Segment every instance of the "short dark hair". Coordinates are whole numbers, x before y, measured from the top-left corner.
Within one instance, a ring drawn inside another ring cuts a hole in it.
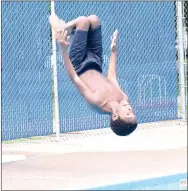
[[[138,124],[137,123],[134,119],[133,121],[129,120],[129,122],[121,119],[122,118],[117,117],[119,118],[113,121],[111,117],[111,120],[110,125],[113,132],[117,135],[121,136],[125,136],[129,135],[136,129]]]

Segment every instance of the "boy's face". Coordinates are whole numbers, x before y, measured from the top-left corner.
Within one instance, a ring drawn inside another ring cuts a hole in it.
[[[134,113],[132,108],[127,100],[122,100],[119,105],[117,109],[117,114],[120,118],[124,120],[133,119],[136,121],[136,117]]]

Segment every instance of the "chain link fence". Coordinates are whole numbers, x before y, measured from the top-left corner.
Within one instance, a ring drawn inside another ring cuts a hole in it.
[[[102,25],[104,61],[103,70],[106,75],[108,66],[110,53],[110,36],[117,27],[119,31],[118,58],[117,69],[118,79],[122,88],[128,95],[135,110],[139,123],[166,120],[177,119],[177,79],[176,56],[176,51],[175,44],[176,40],[175,33],[175,13],[174,2],[55,2],[56,14],[67,22],[79,16],[84,15],[96,14],[100,17]],[[57,59],[58,73],[59,95],[60,120],[61,126],[61,133],[65,132],[99,128],[104,127],[109,127],[109,117],[105,115],[98,115],[88,109],[87,106],[70,81],[64,68],[63,61],[59,47],[57,45]]]
[[[188,85],[187,87],[188,77],[188,72],[187,68],[188,64],[188,1],[185,1],[184,4],[184,10],[185,26],[185,60],[186,58],[185,65],[185,70],[186,80],[185,78],[186,84],[185,82],[186,86],[186,114],[187,112],[187,91]]]
[[[21,138],[42,135],[47,135],[52,133],[52,77],[50,64],[50,27],[48,23],[49,11],[49,2],[2,2],[2,140],[16,139]]]
[[[184,4],[184,17],[185,31],[185,40],[184,38],[185,42],[185,51],[186,65],[188,62],[188,1],[185,1]],[[188,75],[187,64],[185,68],[186,68],[186,80],[188,80]]]
[[[186,31],[186,35],[188,35],[188,1],[185,1],[184,4],[184,11],[185,25]],[[188,58],[188,52],[187,50],[187,55],[186,55]],[[186,42],[188,42],[187,40],[187,36],[186,38]],[[186,45],[187,45],[187,44],[186,43]],[[187,47],[186,46],[186,48],[187,48]]]
[[[185,105],[185,116],[188,116],[186,115],[187,111],[187,75],[188,77],[187,68],[187,61],[188,51],[187,47],[188,41],[188,1],[182,2],[182,15],[178,14],[178,1],[176,1],[174,2],[175,6],[175,19],[176,33],[176,49],[177,61],[178,81],[178,87],[179,105],[179,110],[180,116],[182,116],[184,106],[182,105]],[[184,101],[184,97],[182,94],[182,88],[186,89],[185,90],[185,104],[182,104],[182,98]],[[180,18],[182,21],[182,27],[181,27],[179,22],[177,22],[177,18],[180,17],[182,18]],[[182,37],[183,38],[179,39],[181,37],[177,35],[181,30],[182,32]],[[183,64],[184,72],[184,74],[183,75],[180,71]],[[183,58],[180,56],[180,52],[182,48],[183,54]],[[181,83],[184,81],[184,83],[183,84]],[[182,81],[183,78],[184,80],[183,81]]]
[[[99,16],[102,24],[103,44],[103,57],[104,61],[103,66],[104,76],[107,72],[110,53],[110,36],[117,27],[119,31],[118,58],[117,69],[118,79],[122,88],[128,95],[136,113],[139,123],[153,122],[157,121],[177,119],[178,107],[177,99],[178,93],[176,59],[176,43],[175,6],[174,2],[55,2],[55,9],[57,15],[67,21],[69,21],[81,15],[86,15],[95,14]],[[51,54],[51,34],[48,19],[50,8],[50,2],[3,2],[2,5],[2,103],[2,139],[5,140],[35,136],[48,135],[53,133],[53,104]],[[97,114],[90,110],[69,79],[65,70],[61,53],[58,44],[57,46],[58,89],[59,99],[59,106],[60,128],[61,133],[68,132],[79,131],[109,127],[109,116]]]

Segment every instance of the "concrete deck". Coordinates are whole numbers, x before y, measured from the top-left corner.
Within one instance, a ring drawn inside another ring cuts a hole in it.
[[[20,190],[44,190],[83,189],[111,184],[143,179],[187,172],[187,125],[172,124],[156,128],[151,128],[143,130],[139,129],[129,137],[118,137],[111,133],[90,136],[76,137],[66,140],[60,139],[60,142],[55,142],[50,139],[47,141],[38,140],[27,143],[8,145],[3,145],[3,150],[2,181],[2,190],[9,190],[15,189]],[[16,161],[7,162],[16,157],[12,155],[26,157]]]

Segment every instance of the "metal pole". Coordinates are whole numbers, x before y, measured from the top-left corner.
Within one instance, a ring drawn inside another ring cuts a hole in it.
[[[186,101],[185,94],[186,85],[185,82],[185,69],[184,64],[185,66],[184,53],[184,41],[183,36],[184,38],[183,29],[183,8],[182,3],[184,2],[178,1],[177,2],[177,30],[178,40],[179,58],[179,78],[180,84],[179,82],[180,88],[180,98],[181,116],[183,121],[187,120],[186,119],[186,110],[185,106],[186,104],[185,99]]]
[[[56,139],[59,140],[60,135],[60,131],[59,114],[59,108],[58,95],[58,91],[57,74],[57,67],[56,50],[56,39],[54,38],[53,31],[52,32],[52,59],[53,75],[53,81],[54,85],[53,83],[54,99],[54,116],[53,120],[54,129],[56,133]],[[55,8],[54,1],[51,1],[51,13],[55,12]]]
[[[1,74],[2,68],[2,62],[1,64],[2,57],[1,59],[2,54],[1,49],[1,45],[0,48],[0,108],[2,108],[2,104],[1,106],[2,101],[1,98],[2,100],[1,96],[2,86],[1,80],[2,76],[1,78],[2,72]],[[1,32],[2,29],[1,24],[1,20],[0,18],[0,42],[2,42],[1,39],[2,32],[1,34],[2,30]],[[2,15],[2,13],[1,10],[2,12],[1,5],[2,1],[0,0],[0,15]],[[0,112],[0,123],[2,119],[1,118],[1,109]],[[0,137],[1,135],[1,129],[0,131]]]
[[[182,9],[183,7],[183,31],[184,37],[183,35],[184,39],[184,54],[185,66],[184,70],[185,78],[185,86],[186,84],[185,93],[185,104],[187,104],[187,59],[186,54],[187,54],[186,52],[188,47],[187,46],[188,41],[186,40],[188,40],[187,37],[186,25],[185,21],[186,23],[185,18],[185,3],[184,1],[182,5],[183,5]],[[186,117],[187,115],[187,105],[185,105],[186,113]]]

